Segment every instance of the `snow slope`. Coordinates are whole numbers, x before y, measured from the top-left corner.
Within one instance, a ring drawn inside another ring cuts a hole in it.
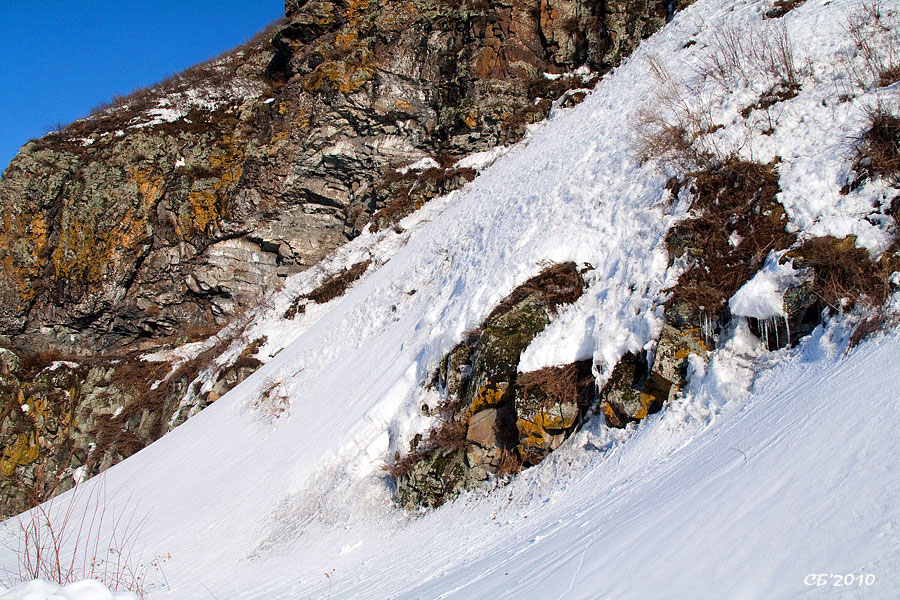
[[[404,232],[365,233],[320,267],[294,277],[248,328],[247,339],[268,335],[263,355],[279,353],[247,381],[161,440],[79,488],[105,484],[111,514],[143,513],[143,561],[167,557],[162,567],[150,571],[147,588],[153,600],[203,598],[789,598],[842,593],[841,587],[804,585],[807,574],[875,574],[874,584],[851,589],[850,595],[890,599],[900,587],[898,438],[898,401],[891,385],[900,366],[900,337],[891,333],[845,355],[847,317],[836,319],[796,350],[769,353],[740,325],[707,366],[696,360],[691,386],[666,411],[624,431],[609,430],[597,418],[548,460],[496,489],[477,490],[435,511],[411,516],[393,507],[383,464],[428,424],[419,407],[436,399],[422,388],[440,359],[506,295],[551,260],[591,264],[588,290],[540,335],[522,357],[521,371],[593,357],[601,383],[623,353],[649,347],[661,328],[661,303],[679,271],[669,267],[663,238],[669,226],[687,215],[686,198],[670,198],[665,167],[635,159],[631,121],[657,88],[648,57],[655,57],[717,107],[718,142],[749,159],[780,155],[781,197],[796,229],[817,235],[857,233],[860,244],[878,252],[896,232],[884,212],[897,191],[873,182],[845,196],[838,193],[851,167],[851,142],[865,126],[864,109],[877,99],[896,105],[898,88],[856,90],[848,102],[835,100],[849,85],[835,65],[856,60],[843,24],[861,5],[853,0],[810,0],[783,19],[804,63],[811,65],[798,96],[781,104],[773,135],[743,121],[739,111],[757,96],[752,78],[723,95],[697,71],[724,25],[748,32],[771,26],[760,18],[770,5],[759,1],[698,0],[572,109],[557,112],[460,191],[430,203],[403,222]],[[325,272],[369,258],[375,266],[344,296],[290,321],[280,316],[297,294],[313,288]],[[8,521],[1,542],[15,548],[16,526]],[[0,566],[15,570],[16,552],[0,551]]]

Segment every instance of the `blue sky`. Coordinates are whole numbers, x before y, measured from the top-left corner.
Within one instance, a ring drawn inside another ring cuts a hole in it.
[[[45,133],[57,123],[67,123],[85,115],[95,106],[117,94],[123,94],[158,81],[170,74],[212,57],[246,40],[283,14],[284,0],[135,0],[0,0],[0,170],[4,169],[22,144]]]

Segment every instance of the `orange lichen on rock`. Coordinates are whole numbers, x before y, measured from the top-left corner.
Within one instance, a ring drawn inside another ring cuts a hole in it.
[[[218,176],[210,186],[192,190],[188,195],[186,203],[182,205],[179,217],[179,234],[186,239],[200,233],[210,233],[220,227],[220,222],[228,217],[227,200],[233,188],[239,181],[243,173],[243,161],[246,153],[239,147],[231,134],[226,134],[217,144],[217,152],[210,156],[209,165]]]
[[[74,216],[72,212],[65,211],[58,243],[51,256],[56,278],[91,284],[101,281],[110,271],[115,270],[124,259],[124,253],[135,248],[138,241],[146,235],[146,222],[143,215],[135,216],[133,208],[129,208],[115,226],[111,228],[95,219],[83,219],[80,215]]]
[[[139,198],[142,200],[143,208],[148,211],[161,198],[164,187],[164,182],[162,176],[155,172],[138,169],[133,167],[128,170],[130,178],[136,183]]]

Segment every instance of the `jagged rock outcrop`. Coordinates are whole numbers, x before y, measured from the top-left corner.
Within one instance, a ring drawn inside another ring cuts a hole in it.
[[[593,399],[594,383],[589,361],[560,369],[551,369],[518,377],[519,356],[550,321],[560,305],[571,303],[583,293],[584,282],[574,262],[553,266],[521,285],[495,308],[482,325],[445,357],[435,377],[434,385],[440,388],[444,401],[436,410],[443,421],[425,437],[416,436],[406,457],[397,456],[392,471],[397,484],[397,500],[404,507],[437,506],[465,489],[472,489],[490,476],[515,472],[522,466],[538,463],[571,433]]]
[[[188,368],[158,392],[147,388],[161,376],[137,358],[135,352],[207,337],[240,311],[255,304],[283,278],[316,263],[369,224],[384,229],[434,197],[467,183],[476,172],[457,163],[465,156],[519,140],[528,124],[544,118],[557,98],[566,91],[588,86],[664,23],[674,3],[640,0],[597,3],[584,0],[494,1],[400,0],[286,1],[286,17],[241,48],[97,110],[95,114],[26,144],[0,178],[0,341],[29,363],[21,373],[12,358],[4,363],[2,436],[5,476],[0,483],[5,515],[27,507],[32,499],[65,487],[53,484],[80,465],[89,476],[152,441],[249,373],[249,364],[219,376],[220,383],[190,407],[180,406],[192,378]],[[495,442],[476,437],[471,442],[489,451],[478,459],[496,470]],[[51,408],[34,423],[31,407],[36,398]],[[484,374],[501,357],[483,356]],[[53,378],[43,372],[55,364],[65,364]],[[87,455],[91,443],[105,452]]]

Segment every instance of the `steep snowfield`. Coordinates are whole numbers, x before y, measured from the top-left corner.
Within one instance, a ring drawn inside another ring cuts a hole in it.
[[[268,335],[263,355],[283,350],[243,384],[155,444],[78,488],[82,498],[101,480],[108,491],[108,513],[146,515],[141,532],[144,562],[167,556],[161,569],[149,569],[147,588],[152,599],[227,598],[790,598],[841,593],[842,587],[804,585],[807,574],[873,574],[875,582],[852,590],[850,596],[891,598],[900,587],[900,481],[896,374],[900,368],[900,337],[889,333],[845,354],[847,317],[834,319],[797,349],[768,354],[743,326],[736,328],[708,366],[696,361],[691,387],[660,414],[624,431],[609,430],[596,418],[547,461],[495,489],[478,490],[427,514],[409,515],[392,506],[385,461],[428,423],[419,408],[437,399],[422,388],[440,359],[509,292],[552,260],[591,264],[586,294],[557,318],[522,357],[521,371],[593,356],[601,381],[624,352],[642,349],[661,331],[661,293],[678,279],[677,269],[669,269],[663,240],[668,226],[687,215],[686,198],[671,199],[662,167],[635,159],[630,121],[656,88],[648,57],[655,56],[683,81],[697,80],[697,66],[724,23],[745,32],[770,26],[760,19],[767,3],[702,0],[684,11],[574,109],[558,112],[461,191],[432,202],[402,223],[405,232],[365,233],[324,264],[289,281],[246,332],[247,339]],[[839,194],[852,162],[851,140],[865,127],[864,110],[877,97],[896,104],[897,86],[836,100],[848,85],[835,65],[854,54],[844,26],[860,2],[810,0],[783,18],[799,57],[812,66],[799,96],[780,104],[775,133],[767,136],[741,121],[740,110],[754,101],[752,81],[717,100],[720,141],[748,158],[768,160],[777,153],[784,201],[795,228],[818,235],[856,233],[861,244],[877,252],[895,232],[883,213],[896,191],[871,183],[845,196]],[[344,297],[310,309],[294,322],[280,317],[296,294],[313,288],[324,271],[371,258],[374,266]],[[0,566],[16,571],[16,552],[1,551]],[[10,521],[1,541],[15,549],[16,525]],[[713,100],[715,83],[693,82]]]

